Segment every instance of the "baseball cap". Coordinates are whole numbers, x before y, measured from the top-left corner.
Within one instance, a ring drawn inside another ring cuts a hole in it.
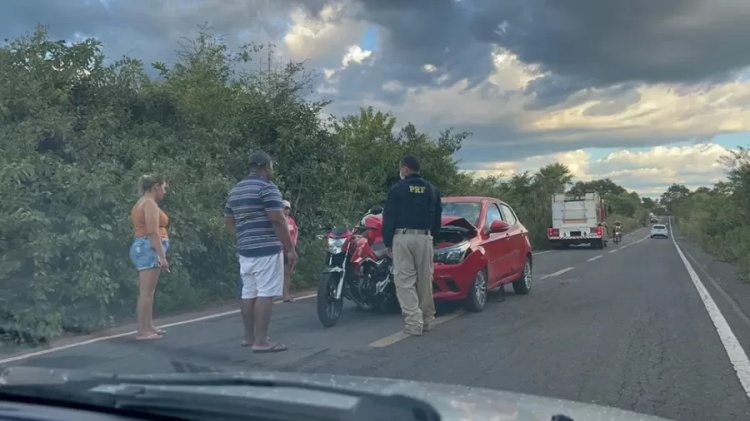
[[[284,208],[290,208],[291,210],[291,205],[289,201],[288,200],[284,200],[282,201]]]
[[[257,166],[259,167],[270,164],[272,160],[271,156],[267,153],[259,150],[254,152],[250,155],[249,162],[249,166]]]

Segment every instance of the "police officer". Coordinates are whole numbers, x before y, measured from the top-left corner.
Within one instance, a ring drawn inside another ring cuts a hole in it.
[[[420,176],[420,161],[414,155],[406,155],[401,159],[399,172],[401,180],[390,189],[383,214],[383,230],[384,242],[393,259],[394,269],[394,278],[397,295],[405,320],[404,333],[416,336],[422,335],[423,331],[430,331],[435,317],[435,308],[432,289],[433,261],[433,237],[437,235],[441,227],[442,207],[439,193],[433,185]]]

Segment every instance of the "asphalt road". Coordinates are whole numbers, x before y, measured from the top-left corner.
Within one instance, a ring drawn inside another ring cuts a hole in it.
[[[242,328],[239,315],[233,314],[171,327],[160,341],[136,342],[128,336],[63,349],[32,357],[3,363],[58,368],[82,368],[97,371],[137,373],[214,370],[270,370],[315,372],[397,378],[485,387],[606,405],[678,420],[750,420],[750,403],[704,304],[671,240],[649,239],[645,228],[625,237],[622,244],[601,250],[582,248],[539,253],[534,259],[534,284],[530,296],[515,296],[509,287],[505,302],[491,300],[483,313],[467,314],[452,307],[443,308],[437,329],[419,338],[405,338],[398,334],[403,324],[399,315],[383,316],[346,308],[339,325],[325,330],[316,318],[314,298],[276,306],[271,336],[289,345],[289,351],[259,356],[240,346]],[[746,350],[750,341],[750,321],[728,301],[715,300]],[[714,297],[720,294],[712,287],[706,286]]]

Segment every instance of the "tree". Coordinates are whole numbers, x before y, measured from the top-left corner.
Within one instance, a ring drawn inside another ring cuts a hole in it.
[[[748,210],[750,203],[750,162],[747,149],[741,147],[731,151],[719,161],[727,168],[727,180],[716,183],[713,187],[700,187],[691,193],[685,186],[674,184],[663,194],[661,200],[674,215],[681,232],[699,243],[708,251],[720,259],[738,264],[742,276],[750,280],[750,214]]]
[[[685,198],[690,195],[690,190],[684,185],[675,183],[670,186],[661,196],[660,203],[667,208],[668,211],[673,212],[675,207],[679,205],[679,202]]]
[[[642,207],[646,210],[650,212],[654,211],[657,207],[657,202],[653,199],[649,197],[641,197]]]

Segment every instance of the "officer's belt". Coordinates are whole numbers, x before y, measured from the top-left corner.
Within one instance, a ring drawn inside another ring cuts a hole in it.
[[[396,234],[405,234],[424,235],[428,235],[430,234],[430,230],[426,229],[415,229],[401,228],[397,228],[395,231]]]

